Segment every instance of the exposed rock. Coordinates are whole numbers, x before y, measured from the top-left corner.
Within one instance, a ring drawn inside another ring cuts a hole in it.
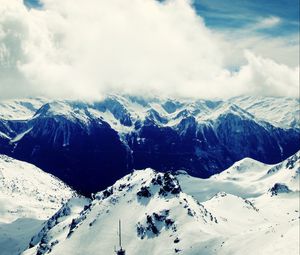
[[[277,196],[279,194],[284,193],[288,193],[292,191],[284,184],[282,183],[275,183],[273,187],[268,191],[270,191],[272,196],[276,195]]]

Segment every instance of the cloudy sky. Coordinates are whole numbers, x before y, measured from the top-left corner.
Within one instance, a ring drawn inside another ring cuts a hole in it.
[[[170,0],[166,1],[148,0],[38,0],[0,0],[0,98],[10,98],[34,96],[44,96],[56,98],[75,98],[96,99],[107,93],[129,93],[147,95],[157,95],[208,98],[225,98],[243,94],[254,95],[298,97],[299,73],[299,0],[274,0],[270,1],[252,0]]]

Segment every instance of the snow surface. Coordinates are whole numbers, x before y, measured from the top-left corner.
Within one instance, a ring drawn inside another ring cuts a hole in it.
[[[0,155],[0,248],[0,255],[11,255],[18,254],[26,248],[30,239],[35,233],[41,229],[42,223],[50,217],[69,199],[77,194],[55,177],[44,172],[31,164],[16,160],[4,155]]]
[[[180,174],[178,177],[182,187],[185,192],[194,196],[201,202],[206,201],[212,197],[215,194],[219,192],[225,192],[239,196],[244,198],[257,197],[261,196],[268,192],[272,188],[275,183],[285,183],[291,190],[295,192],[299,191],[300,166],[299,164],[300,152],[297,153],[281,163],[273,165],[268,165],[252,159],[246,158],[237,162],[232,166],[219,174],[214,175],[207,179],[203,179],[192,177],[186,174]]]
[[[300,152],[278,165],[266,165],[248,158],[240,161],[222,173],[205,180],[192,177],[181,171],[175,175],[159,173],[151,169],[135,171],[121,179],[105,190],[94,195],[94,199],[88,203],[79,199],[73,199],[45,224],[43,230],[32,238],[31,247],[22,255],[45,254],[87,254],[113,254],[114,248],[118,243],[117,228],[118,220],[122,219],[122,245],[127,254],[134,255],[142,254],[149,255],[181,254],[188,255],[207,255],[218,254],[222,255],[279,254],[299,255],[299,196]]]
[[[270,97],[241,96],[242,97],[236,97],[229,100],[230,102],[235,104],[252,114],[256,116],[258,119],[267,121],[268,122],[275,126],[285,128],[300,128],[300,106],[299,98]]]
[[[34,98],[32,99],[21,99],[1,100],[0,103],[0,119],[11,120],[26,120],[32,118],[36,111],[44,104],[48,101],[50,101],[44,98]]]

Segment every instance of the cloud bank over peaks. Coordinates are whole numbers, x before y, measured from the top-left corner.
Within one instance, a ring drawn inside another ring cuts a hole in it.
[[[194,11],[187,0],[172,0],[162,3],[152,0],[91,0],[87,1],[79,0],[44,0],[42,9],[27,9],[21,0],[0,0],[0,98],[35,96],[45,96],[59,98],[76,98],[95,99],[106,93],[161,94],[168,96],[177,96],[211,98],[231,97],[242,94],[298,97],[299,67],[291,67],[260,56],[235,46],[234,41],[227,42],[217,32],[209,30],[202,19]],[[275,20],[269,20],[265,25],[274,25]]]

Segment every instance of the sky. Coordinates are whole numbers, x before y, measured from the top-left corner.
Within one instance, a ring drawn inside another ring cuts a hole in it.
[[[270,17],[275,17],[274,22],[278,20],[280,23],[275,26],[268,27],[259,31],[261,33],[274,36],[288,35],[294,33],[298,33],[299,27],[299,0],[274,0],[270,1],[252,0],[195,0],[194,3],[197,13],[205,19],[208,26],[219,29],[234,28],[240,29],[244,27],[250,26],[258,20]]]
[[[169,0],[165,1],[149,0],[30,0],[0,0],[0,99],[23,97],[45,96],[55,98],[73,98],[96,99],[108,93],[126,93],[146,95],[158,95],[205,98],[225,98],[242,95],[280,96],[299,97],[299,0],[274,0],[270,1],[252,0]]]

